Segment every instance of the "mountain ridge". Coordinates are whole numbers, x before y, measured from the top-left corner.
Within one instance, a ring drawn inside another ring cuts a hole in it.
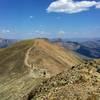
[[[72,51],[66,50],[62,47],[51,43],[50,41],[43,39],[33,39],[31,40],[26,40],[18,42],[6,48],[0,49],[0,98],[2,98],[2,100],[20,100],[24,95],[29,93],[31,89],[41,83],[42,81],[58,74],[65,70],[67,70],[73,66],[84,62],[84,60],[79,57]]]

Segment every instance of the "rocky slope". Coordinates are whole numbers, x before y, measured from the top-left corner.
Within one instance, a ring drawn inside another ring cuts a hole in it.
[[[53,78],[48,79],[44,81],[39,85],[34,88],[33,89],[31,92],[23,97],[23,100],[99,100],[100,98],[100,72],[98,70],[98,66],[100,69],[100,63],[96,63],[99,62],[100,62],[100,58],[99,60],[89,61],[73,67],[66,71],[64,71],[57,75],[52,77]]]

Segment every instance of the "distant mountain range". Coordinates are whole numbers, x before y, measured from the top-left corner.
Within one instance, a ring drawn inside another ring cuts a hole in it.
[[[0,48],[4,48],[9,46],[17,42],[17,40],[13,39],[8,39],[0,38]]]
[[[97,39],[86,41],[81,42],[83,41],[80,42],[75,42],[61,39],[55,39],[53,40],[52,41],[52,42],[58,44],[58,45],[62,45],[63,47],[74,51],[83,56],[85,56],[91,58],[100,58],[100,39]]]
[[[75,52],[81,56],[89,58],[100,58],[100,39],[96,39],[90,40],[91,39],[87,40],[85,40],[79,41],[81,40],[78,41],[77,39],[77,41],[65,39],[51,39],[51,43],[52,42],[59,45],[63,46],[65,49],[69,49]],[[19,40],[11,39],[6,39],[0,38],[0,48],[4,48],[9,46],[17,42]],[[47,38],[46,40],[48,40]]]

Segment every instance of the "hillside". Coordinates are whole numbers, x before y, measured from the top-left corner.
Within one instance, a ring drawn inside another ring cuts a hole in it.
[[[2,98],[2,100],[19,100],[26,94],[34,87],[39,84],[45,79],[60,73],[65,70],[67,70],[73,66],[77,65],[83,62],[85,62],[73,52],[69,50],[65,50],[63,47],[53,44],[47,40],[43,39],[35,39],[33,40],[27,40],[19,42],[7,48],[1,49],[0,50],[0,98]]]
[[[38,40],[35,40],[34,44],[30,51],[29,58],[29,63],[31,66],[29,67],[34,67],[35,69],[35,66],[40,69],[42,68],[47,69],[48,72],[54,74],[56,74],[64,70],[65,69],[78,64],[82,62],[82,58],[81,60],[76,54],[75,56],[75,53],[69,50],[66,50],[62,47],[55,45],[51,44],[48,40],[36,39]]]
[[[96,62],[100,61],[100,59],[98,60],[92,61],[88,61],[87,63],[87,61],[83,64],[81,64],[77,66],[75,66],[66,71],[64,71],[57,75],[51,78],[44,81],[39,85],[34,88],[33,89],[32,91],[23,97],[23,100],[99,100],[100,98],[100,69],[98,72],[98,68],[100,68],[100,62],[99,64]]]

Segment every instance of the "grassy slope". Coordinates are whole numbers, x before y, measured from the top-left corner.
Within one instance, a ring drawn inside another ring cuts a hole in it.
[[[37,39],[35,42],[35,43],[32,50],[31,50],[30,54],[30,58],[29,62],[30,64],[34,63],[34,65],[41,69],[42,68],[46,69],[51,73],[56,74],[66,69],[71,67],[72,66],[76,65],[82,62],[83,60],[76,55],[75,56],[74,52],[67,50],[66,52],[65,49],[59,46],[52,44],[49,42],[41,39]],[[35,57],[35,61],[34,59]]]
[[[23,63],[25,56],[25,52],[26,54],[28,47],[29,49],[31,45],[32,47],[33,41],[29,40],[27,41],[25,41],[17,43],[12,46],[8,48],[6,48],[0,51],[0,74],[6,74],[4,73],[8,74],[7,73],[9,74],[11,72],[20,73],[24,71],[25,71],[26,67],[24,65],[24,61]]]
[[[28,78],[28,75],[25,73],[28,73],[28,68],[24,64],[25,53],[26,53],[28,48],[33,45],[33,41],[30,40],[26,41],[25,41],[17,43],[14,45],[8,48],[6,48],[2,50],[0,50],[0,98],[2,98],[2,100],[13,100],[20,96],[18,95],[23,95],[23,93],[21,94],[19,94],[23,91],[25,93],[24,91],[30,89],[28,88],[32,87],[32,85],[36,83],[37,84],[35,80],[31,78]]]

